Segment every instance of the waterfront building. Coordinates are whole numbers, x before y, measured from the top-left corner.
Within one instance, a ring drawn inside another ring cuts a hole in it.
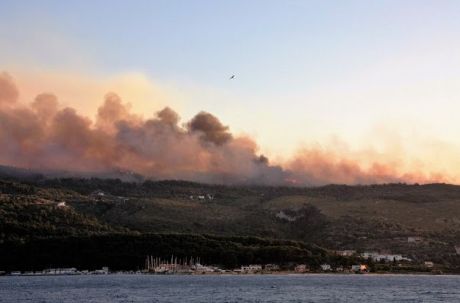
[[[295,265],[294,271],[297,273],[304,273],[309,271],[310,270],[308,266],[304,264],[300,264],[296,266]]]
[[[320,266],[322,271],[330,271],[332,269],[331,266],[332,265],[326,264],[321,264]]]

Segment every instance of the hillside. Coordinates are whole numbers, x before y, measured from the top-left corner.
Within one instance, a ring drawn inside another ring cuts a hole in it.
[[[443,184],[415,185],[396,184],[363,186],[347,186],[333,185],[314,188],[287,187],[219,186],[176,181],[129,183],[111,179],[40,179],[31,180],[4,180],[0,182],[1,202],[0,215],[2,219],[0,226],[3,239],[39,237],[55,235],[101,235],[115,232],[132,233],[165,233],[204,234],[224,236],[251,236],[276,239],[287,239],[312,243],[333,250],[351,249],[361,251],[381,250],[402,254],[419,261],[430,260],[443,264],[459,264],[459,259],[455,254],[454,246],[460,243],[460,186]],[[422,237],[415,243],[408,243],[408,237]],[[66,201],[66,208],[58,208],[56,203]]]
[[[160,256],[164,258],[171,258],[172,253],[175,257],[183,259],[193,257],[199,257],[206,264],[218,264],[226,268],[233,268],[243,264],[263,263],[261,264],[274,263],[285,265],[291,262],[307,263],[313,268],[318,268],[320,264],[327,262],[334,265],[339,264],[351,265],[352,259],[347,259],[331,254],[315,245],[311,245],[296,241],[270,240],[253,237],[224,237],[204,235],[180,234],[118,234],[88,236],[47,238],[34,239],[23,243],[15,241],[7,241],[0,246],[0,268],[6,270],[21,269],[25,270],[38,269],[49,267],[73,267],[95,269],[105,265],[113,269],[140,269],[144,264],[146,255]]]

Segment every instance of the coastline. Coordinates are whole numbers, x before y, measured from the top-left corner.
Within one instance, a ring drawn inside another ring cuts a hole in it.
[[[32,273],[10,274],[12,273],[1,274],[0,277],[46,277],[69,276],[106,276],[108,275],[113,276],[117,275],[148,276],[242,276],[240,277],[249,276],[459,276],[459,273],[429,272],[372,272],[366,273],[338,272],[320,272],[298,273],[291,271],[284,271],[265,273],[234,273],[230,272],[222,273],[191,273],[187,274],[181,273],[177,273],[163,274],[142,272],[122,271],[112,272],[103,274],[87,273],[72,273],[54,274]]]

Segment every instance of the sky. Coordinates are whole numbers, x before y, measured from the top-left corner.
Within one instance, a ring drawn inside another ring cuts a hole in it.
[[[262,152],[279,164],[305,149],[318,148],[351,155],[354,159],[370,151],[376,157],[390,157],[429,170],[460,177],[460,162],[456,156],[460,148],[460,124],[458,117],[460,110],[460,2],[447,0],[387,1],[153,1],[146,0],[122,1],[48,1],[0,0],[0,69],[12,75],[21,90],[21,102],[31,102],[35,95],[44,91],[55,93],[64,104],[70,104],[82,113],[93,116],[107,91],[115,91],[140,114],[148,116],[170,104],[186,121],[202,110],[213,113],[235,133],[253,137]]]

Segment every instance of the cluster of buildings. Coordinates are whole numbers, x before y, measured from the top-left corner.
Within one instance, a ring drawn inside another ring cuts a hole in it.
[[[215,196],[212,194],[206,193],[208,194],[191,195],[189,197],[190,200],[194,200],[203,201],[207,200],[210,201],[214,200]]]
[[[415,262],[411,258],[405,257],[400,254],[395,254],[380,252],[368,252],[358,253],[354,250],[343,250],[341,251],[335,251],[336,255],[347,257],[355,256],[367,260],[371,260],[374,262],[382,263],[401,262]],[[431,261],[424,261],[421,265],[426,268],[432,268],[436,265]],[[411,243],[415,243],[417,241],[423,241],[423,238],[419,237],[412,237],[417,239],[410,239]],[[457,254],[460,254],[460,246],[455,246],[455,251],[456,249]],[[356,271],[358,267],[353,265],[352,271]],[[398,265],[401,266],[401,264]]]
[[[365,264],[359,264],[353,265],[349,268],[343,267],[345,266],[340,265],[334,268],[329,264],[325,263],[320,265],[320,268],[322,272],[338,272],[347,273],[345,272],[354,273],[364,273],[369,272],[369,267]],[[310,267],[304,264],[300,264],[295,267],[294,271],[297,273],[305,273],[310,272]]]
[[[241,268],[233,270],[233,272],[238,273],[248,274],[255,273],[267,273],[280,271],[280,266],[275,264],[267,264],[265,265],[251,265],[241,266]],[[353,265],[349,268],[345,268],[342,266],[338,266],[334,268],[329,264],[324,263],[320,265],[320,270],[323,272],[357,272],[361,273],[368,272],[368,267],[364,264]],[[311,272],[310,266],[306,264],[297,264],[294,268],[294,273],[307,273]]]
[[[40,271],[24,271],[26,272],[14,271],[8,274],[14,276],[46,276],[67,275],[96,275],[109,274],[109,267],[103,267],[100,269],[92,271],[86,270],[78,270],[72,267],[73,268],[51,268]]]
[[[218,273],[239,274],[259,274],[279,272],[282,270],[278,264],[264,264],[266,265],[256,264],[244,265],[239,268],[231,270],[225,270],[215,266],[202,265],[199,258],[189,257],[191,258],[179,258],[172,256],[168,261],[157,257],[147,256],[145,262],[145,268],[144,273],[159,274],[214,274]],[[347,268],[341,266],[333,267],[328,264],[320,264],[320,272],[335,272],[364,273],[369,271],[368,265],[363,264],[357,264]],[[295,273],[307,273],[312,271],[309,265],[305,264],[298,264],[293,268]],[[314,272],[318,272],[317,268]]]
[[[101,202],[102,201],[112,201],[121,203],[125,203],[129,201],[129,198],[124,197],[120,196],[115,196],[101,190],[95,190],[88,196],[93,200]]]
[[[375,252],[365,252],[360,255],[360,256],[365,259],[370,259],[374,261],[375,262],[398,262],[405,261],[410,262],[413,260],[412,259],[405,257],[404,257],[400,254],[391,254]]]
[[[345,257],[349,257],[353,256],[360,257],[366,260],[371,260],[375,262],[398,262],[405,261],[410,262],[413,260],[404,256],[400,254],[395,254],[380,252],[368,252],[358,253],[354,250],[342,250],[340,251],[335,251],[336,255],[342,256]]]

